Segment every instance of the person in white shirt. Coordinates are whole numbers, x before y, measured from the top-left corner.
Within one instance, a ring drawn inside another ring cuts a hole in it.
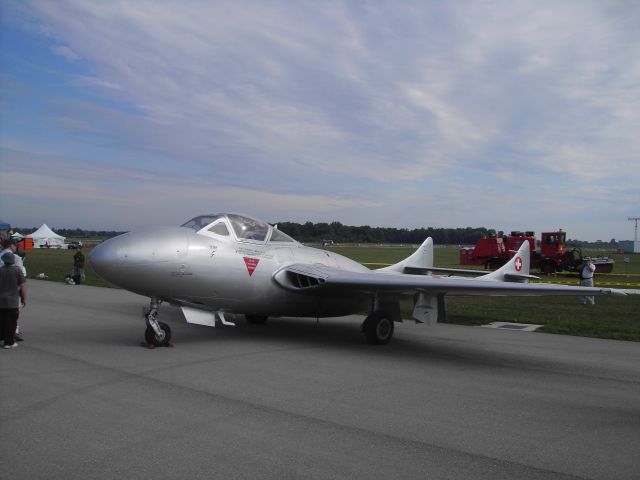
[[[26,277],[26,270],[24,266],[23,260],[17,253],[17,243],[13,238],[8,238],[3,242],[4,249],[0,252],[0,256],[7,252],[15,254],[15,261],[14,265],[18,267],[22,270],[24,276]]]
[[[596,268],[591,259],[588,259],[583,265],[580,269],[580,280],[581,286],[590,287],[594,286],[593,280],[594,274]],[[580,298],[583,304],[595,304],[594,296],[585,296]]]

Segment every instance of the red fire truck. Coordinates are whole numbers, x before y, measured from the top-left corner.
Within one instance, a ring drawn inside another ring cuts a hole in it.
[[[614,260],[607,257],[583,257],[581,249],[577,247],[566,247],[566,232],[561,229],[553,232],[542,232],[539,249],[536,249],[536,241],[534,232],[530,231],[524,232],[512,231],[510,235],[493,234],[480,238],[474,248],[461,248],[460,253],[460,265],[481,265],[488,269],[495,269],[505,264],[525,241],[529,242],[532,269],[539,269],[542,273],[549,274],[561,271],[577,272],[585,260],[590,258],[595,264],[597,273],[609,273],[613,270]]]

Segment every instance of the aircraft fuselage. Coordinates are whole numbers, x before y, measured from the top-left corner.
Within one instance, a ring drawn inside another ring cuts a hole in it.
[[[180,227],[164,227],[138,232],[130,232],[109,240],[98,246],[91,252],[91,264],[100,276],[121,287],[144,296],[155,297],[174,304],[187,305],[238,314],[273,316],[338,316],[364,311],[368,304],[361,298],[339,294],[329,297],[317,297],[284,289],[274,281],[273,275],[283,267],[295,263],[317,264],[354,271],[369,271],[366,267],[338,254],[305,246],[296,242],[276,243],[233,241],[227,238],[221,239],[196,233],[191,229]]]

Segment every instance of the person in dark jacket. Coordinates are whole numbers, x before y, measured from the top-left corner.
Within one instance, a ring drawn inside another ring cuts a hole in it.
[[[79,284],[85,280],[84,266],[85,264],[85,257],[82,251],[82,244],[80,244],[74,256],[74,261],[72,270],[71,277],[74,280],[75,284]]]
[[[26,306],[26,281],[21,269],[15,265],[15,255],[10,252],[5,252],[0,258],[4,265],[0,270],[0,333],[4,342],[4,349],[17,347],[18,343],[15,340],[15,333],[19,312],[19,305]]]

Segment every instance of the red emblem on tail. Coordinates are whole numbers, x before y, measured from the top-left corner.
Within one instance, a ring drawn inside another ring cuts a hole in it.
[[[519,272],[522,270],[523,264],[521,257],[517,256],[514,262],[515,269],[518,273]]]

